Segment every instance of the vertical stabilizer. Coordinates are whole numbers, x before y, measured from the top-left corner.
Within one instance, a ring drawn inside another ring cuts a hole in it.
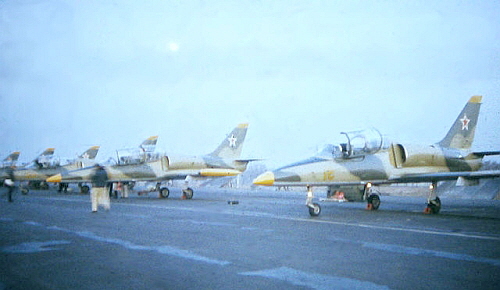
[[[82,154],[78,157],[81,159],[95,159],[96,156],[100,148],[100,146],[92,146]]]
[[[19,151],[15,151],[17,152],[13,152],[2,161],[5,163],[9,163],[14,164],[18,160],[20,153]]]
[[[44,151],[32,161],[37,167],[41,168],[48,165],[52,163],[54,154],[55,148],[48,148]]]
[[[232,131],[222,142],[215,151],[213,151],[210,155],[218,157],[231,159],[235,159],[239,158],[241,154],[242,148],[246,135],[248,127],[248,123],[242,123],[232,130]]]
[[[474,96],[470,98],[470,99],[456,119],[452,126],[443,140],[438,143],[442,147],[458,149],[467,149],[471,148],[474,137],[479,114],[482,96]]]
[[[155,150],[158,138],[158,136],[152,136],[150,137],[144,141],[143,141],[139,147],[140,148],[144,151],[142,152],[154,152]]]
[[[51,158],[54,154],[55,148],[47,148],[38,156],[34,159],[34,162],[46,160],[46,159]]]
[[[48,148],[40,154],[39,157],[44,156],[52,156],[54,154],[55,148]]]

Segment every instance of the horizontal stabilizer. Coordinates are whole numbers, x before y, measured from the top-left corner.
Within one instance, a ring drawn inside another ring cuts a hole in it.
[[[481,157],[495,155],[500,155],[500,151],[485,151],[481,152],[473,152],[472,154],[476,156]]]
[[[246,163],[252,162],[265,160],[263,159],[238,159],[233,161],[237,162]]]

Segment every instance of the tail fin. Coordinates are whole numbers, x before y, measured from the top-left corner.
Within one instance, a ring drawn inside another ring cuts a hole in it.
[[[78,158],[83,159],[95,159],[96,156],[100,148],[100,146],[93,146],[91,147],[78,157]]]
[[[47,148],[46,150],[41,153],[38,157],[47,156],[52,156],[54,154],[55,148]]]
[[[55,149],[56,148],[47,148],[39,155],[33,160],[34,162],[45,159],[45,158],[49,158],[53,156]]]
[[[19,151],[15,151],[17,152],[13,152],[2,161],[5,163],[9,163],[13,164],[18,160],[20,153]]]
[[[461,112],[443,140],[442,140],[437,144],[442,147],[458,149],[467,149],[471,148],[474,138],[477,123],[481,104],[482,96],[472,96]]]
[[[247,123],[240,124],[229,133],[228,137],[223,140],[223,142],[209,155],[224,158],[233,159],[237,159],[241,154],[242,148],[246,135],[248,127]]]
[[[47,164],[51,163],[53,159],[52,159],[55,149],[56,148],[48,148],[44,151],[33,160],[32,163],[34,163],[37,167],[41,168]]]
[[[139,147],[140,148],[141,148],[143,152],[154,152],[155,150],[156,145],[158,137],[159,136],[152,136],[147,139],[143,141]]]

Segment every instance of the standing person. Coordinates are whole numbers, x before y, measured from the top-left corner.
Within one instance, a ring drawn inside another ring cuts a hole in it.
[[[110,199],[109,194],[106,189],[107,188],[108,178],[107,173],[103,166],[98,165],[94,174],[91,179],[92,181],[91,199],[92,205],[92,213],[96,213],[98,208],[98,204],[102,204],[105,210],[110,210]]]
[[[122,184],[121,182],[117,182],[113,184],[114,194],[114,198],[122,197],[123,196],[122,189]]]
[[[15,179],[14,178],[14,171],[12,167],[7,167],[6,172],[7,170],[7,176],[8,176],[4,181],[5,186],[9,187],[8,188],[8,200],[9,202],[13,202],[13,192],[15,188],[15,182],[14,184]]]

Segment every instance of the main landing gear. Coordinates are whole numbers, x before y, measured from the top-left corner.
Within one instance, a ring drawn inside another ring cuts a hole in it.
[[[437,187],[437,182],[432,182],[430,189],[427,203],[427,207],[425,208],[424,213],[429,214],[439,214],[441,207],[441,202],[435,191]],[[366,210],[378,210],[381,203],[379,195],[372,193],[372,183],[367,183],[364,188],[364,193],[363,197],[367,202]],[[307,194],[306,205],[308,208],[310,215],[314,217],[319,216],[321,212],[321,208],[319,204],[313,202],[314,196],[312,186],[307,186]]]
[[[188,188],[183,189],[181,199],[191,199],[193,198],[193,194],[194,192],[192,188],[186,187]],[[170,193],[169,189],[166,187],[160,187],[159,185],[156,187],[160,188],[158,190],[160,198],[168,198]]]
[[[369,210],[378,210],[379,207],[381,203],[379,195],[375,194],[372,193],[372,185],[371,183],[367,183],[364,188],[364,197],[367,202],[367,206],[366,209]]]
[[[376,194],[371,193],[371,187],[372,187],[371,183],[366,183],[364,190],[364,198],[367,202],[367,210],[377,210],[381,204],[380,197]],[[319,216],[321,212],[321,208],[319,204],[313,202],[314,196],[313,191],[311,186],[307,186],[307,194],[306,205],[309,210],[309,214],[314,217]]]
[[[321,212],[321,208],[319,204],[317,203],[313,203],[314,194],[313,193],[312,188],[313,187],[309,186],[307,188],[307,193],[306,206],[307,206],[309,210],[309,214],[314,217],[319,216],[319,215]]]
[[[432,182],[429,189],[429,193],[427,206],[424,210],[425,215],[426,214],[438,214],[441,208],[441,202],[439,198],[436,194],[435,190],[437,186],[437,182]]]

